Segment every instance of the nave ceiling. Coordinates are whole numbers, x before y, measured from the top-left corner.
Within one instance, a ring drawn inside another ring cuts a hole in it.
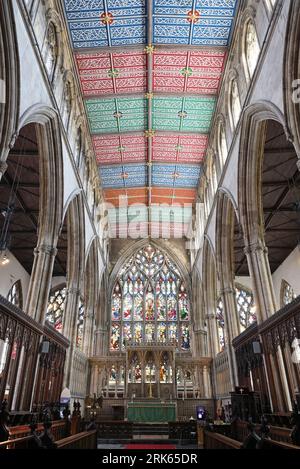
[[[201,175],[217,99],[231,38],[237,6],[237,0],[99,0],[64,0],[65,12],[93,142],[106,202],[108,203],[111,226],[117,235],[124,233],[130,214],[119,206],[141,204],[139,220],[148,233],[156,232],[162,222],[171,221],[174,236],[182,227],[182,223],[188,227],[192,214],[192,206],[196,199],[199,180]],[[157,204],[167,204],[166,208],[159,210]],[[117,219],[113,207],[117,208]],[[173,215],[170,221],[170,207]]]

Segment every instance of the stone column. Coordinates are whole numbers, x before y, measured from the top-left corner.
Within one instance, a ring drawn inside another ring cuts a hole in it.
[[[83,345],[82,349],[84,354],[89,357],[89,356],[93,355],[92,346],[92,339],[93,319],[93,311],[89,309],[86,312],[84,320],[83,344]]]
[[[8,167],[7,163],[5,162],[7,161],[0,161],[0,182],[2,178],[6,171]]]
[[[65,307],[63,323],[63,335],[70,340],[70,346],[67,351],[65,366],[64,381],[64,387],[70,387],[70,381],[72,365],[72,359],[75,348],[76,338],[75,336],[76,332],[76,327],[78,316],[78,312],[80,292],[78,288],[70,286],[67,290],[66,304]]]
[[[253,288],[255,303],[257,310],[257,317],[259,325],[273,315],[277,310],[272,278],[268,257],[268,249],[263,241],[257,241],[257,242],[246,247],[244,251],[247,257],[251,277],[253,284]]]
[[[204,396],[206,399],[210,399],[212,397],[211,394],[210,373],[209,375],[208,367],[204,365],[203,370],[203,374],[204,392]]]
[[[238,315],[236,301],[235,292],[234,288],[229,287],[224,289],[221,293],[223,303],[224,311],[225,327],[227,343],[225,343],[227,349],[229,362],[229,367],[231,380],[232,390],[238,385],[238,376],[236,363],[235,354],[232,344],[232,342],[240,333]]]
[[[216,314],[215,313],[211,313],[206,315],[206,319],[208,324],[208,328],[210,339],[209,343],[210,345],[210,349],[211,355],[212,357],[216,357],[219,352],[219,344],[217,328]]]
[[[25,311],[38,322],[44,324],[49,299],[54,261],[58,250],[52,246],[41,244],[34,249],[34,260],[33,265],[25,308]]]

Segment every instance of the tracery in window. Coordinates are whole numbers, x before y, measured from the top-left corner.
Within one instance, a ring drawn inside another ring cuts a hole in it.
[[[46,61],[45,61],[48,74],[50,81],[53,81],[57,64],[58,54],[58,41],[57,32],[55,26],[51,21],[48,26],[47,35],[47,48],[48,48],[47,52]]]
[[[296,298],[296,295],[293,289],[289,283],[284,280],[282,281],[281,290],[281,307],[287,306],[288,305],[293,302]]]
[[[253,293],[248,289],[242,286],[236,286],[236,300],[237,308],[241,331],[245,330],[257,321],[256,312],[254,301]]]
[[[187,352],[190,348],[190,332],[189,328],[190,312],[190,303],[186,286],[178,269],[165,254],[150,245],[148,245],[131,258],[121,270],[113,288],[111,306],[111,336],[110,347],[112,351],[124,350],[127,344],[131,342],[137,343],[160,342],[164,343],[171,342],[176,344],[179,349]]]
[[[217,303],[216,313],[217,327],[218,334],[219,346],[220,352],[222,352],[225,348],[225,330],[224,311],[223,302],[221,298],[220,298]]]
[[[50,296],[46,316],[46,320],[51,324],[52,324],[57,331],[62,332],[63,324],[63,320],[66,302],[66,287],[55,290]]]
[[[218,138],[217,142],[218,150],[218,154],[221,161],[220,161],[222,165],[224,165],[226,161],[228,155],[228,151],[224,126],[222,122],[219,122],[218,131]]]
[[[19,280],[13,284],[7,296],[7,300],[14,305],[22,309],[23,306],[22,289],[21,281]]]
[[[259,58],[260,50],[258,39],[256,31],[255,26],[252,20],[251,20],[246,23],[245,44],[245,54],[247,70],[250,78],[253,76]]]
[[[77,323],[77,327],[76,342],[76,346],[82,349],[83,342],[84,322],[84,316],[85,310],[84,305],[84,301],[80,297],[79,304],[78,314]]]
[[[234,128],[237,126],[240,117],[241,111],[241,105],[238,87],[237,81],[238,80],[234,79],[231,81],[230,98],[230,109],[232,121],[232,124]]]

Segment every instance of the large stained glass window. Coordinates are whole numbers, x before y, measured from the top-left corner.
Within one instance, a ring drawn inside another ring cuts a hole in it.
[[[63,319],[66,301],[66,289],[65,287],[61,289],[54,290],[50,295],[46,316],[46,320],[51,324],[52,324],[57,331],[62,332],[63,324]]]
[[[111,306],[111,334],[110,347],[111,351],[117,351],[124,350],[127,343],[132,342],[140,344],[152,342],[173,343],[182,351],[188,351],[190,347],[190,330],[189,326],[190,316],[190,305],[186,286],[178,269],[168,257],[157,249],[149,245],[141,250],[127,262],[120,272],[113,288]]]

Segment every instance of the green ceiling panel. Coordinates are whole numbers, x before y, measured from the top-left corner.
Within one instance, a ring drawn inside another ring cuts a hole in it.
[[[215,109],[216,101],[214,97],[185,98],[179,97],[156,97],[153,101],[153,129],[160,130],[190,132],[194,132],[209,133],[212,117]]]
[[[86,101],[86,107],[92,133],[94,134],[99,133],[116,133],[130,131],[144,131],[148,124],[147,117],[147,101],[143,98],[131,98],[105,99],[95,99]]]

